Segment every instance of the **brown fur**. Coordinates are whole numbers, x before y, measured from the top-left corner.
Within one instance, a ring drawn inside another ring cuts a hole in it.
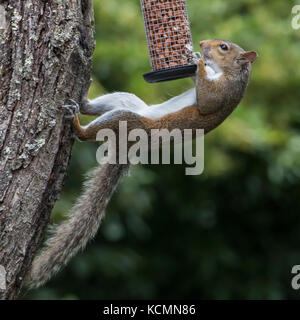
[[[74,124],[78,137],[82,140],[96,140],[96,134],[101,129],[109,128],[114,130],[117,134],[119,126],[119,121],[126,120],[128,124],[128,130],[139,128],[148,130],[153,129],[167,129],[172,130],[176,128],[182,129],[203,129],[207,133],[216,127],[225,120],[228,115],[234,110],[242,98],[246,90],[251,70],[251,62],[258,56],[253,52],[246,52],[241,48],[232,42],[220,40],[208,40],[199,42],[206,60],[213,60],[224,71],[220,79],[212,81],[207,79],[207,74],[205,68],[205,62],[200,58],[196,75],[196,85],[197,105],[187,107],[179,111],[164,116],[158,119],[153,119],[142,117],[130,111],[121,111],[114,114],[109,121],[104,121],[101,123],[93,123],[85,128],[81,126],[77,115],[75,115]],[[227,51],[221,50],[220,45],[225,43],[228,47]],[[247,61],[247,54],[251,53],[255,54],[254,58],[251,56]]]

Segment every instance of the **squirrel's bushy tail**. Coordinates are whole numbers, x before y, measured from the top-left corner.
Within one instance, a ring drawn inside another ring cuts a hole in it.
[[[96,233],[104,215],[104,211],[110,199],[122,176],[128,171],[129,165],[111,164],[106,164],[101,167],[97,168],[92,172],[90,177],[85,184],[84,191],[77,203],[69,214],[69,218],[53,230],[53,234],[47,242],[45,247],[41,252],[34,260],[32,265],[25,279],[25,283],[31,287],[36,287],[43,284],[50,279],[52,275],[56,272],[74,256],[81,248],[85,247],[87,243]]]

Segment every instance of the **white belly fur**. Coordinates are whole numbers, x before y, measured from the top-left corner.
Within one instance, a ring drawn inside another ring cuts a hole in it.
[[[169,100],[161,104],[156,105],[152,105],[148,107],[143,109],[138,112],[141,116],[150,118],[155,119],[160,118],[168,114],[176,112],[185,108],[189,106],[196,105],[196,90],[197,89],[193,88],[184,93]]]

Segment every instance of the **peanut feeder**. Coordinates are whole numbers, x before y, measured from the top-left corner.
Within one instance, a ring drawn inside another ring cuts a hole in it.
[[[145,74],[144,79],[148,82],[160,82],[193,76],[196,70],[196,66],[192,61],[192,57],[193,47],[189,21],[186,6],[186,0],[140,0],[141,4],[145,27],[152,72]]]

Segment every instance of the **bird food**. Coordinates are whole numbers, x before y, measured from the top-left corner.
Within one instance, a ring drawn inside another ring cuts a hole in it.
[[[169,80],[189,76],[195,72],[195,67],[192,61],[193,46],[189,20],[186,8],[186,0],[141,0],[141,4],[143,15],[152,70],[155,72],[166,71],[161,73],[151,73],[144,76],[147,81],[152,79],[147,79],[147,76],[153,79],[153,75],[159,78],[148,82],[155,82]],[[167,79],[164,77],[168,74]]]

